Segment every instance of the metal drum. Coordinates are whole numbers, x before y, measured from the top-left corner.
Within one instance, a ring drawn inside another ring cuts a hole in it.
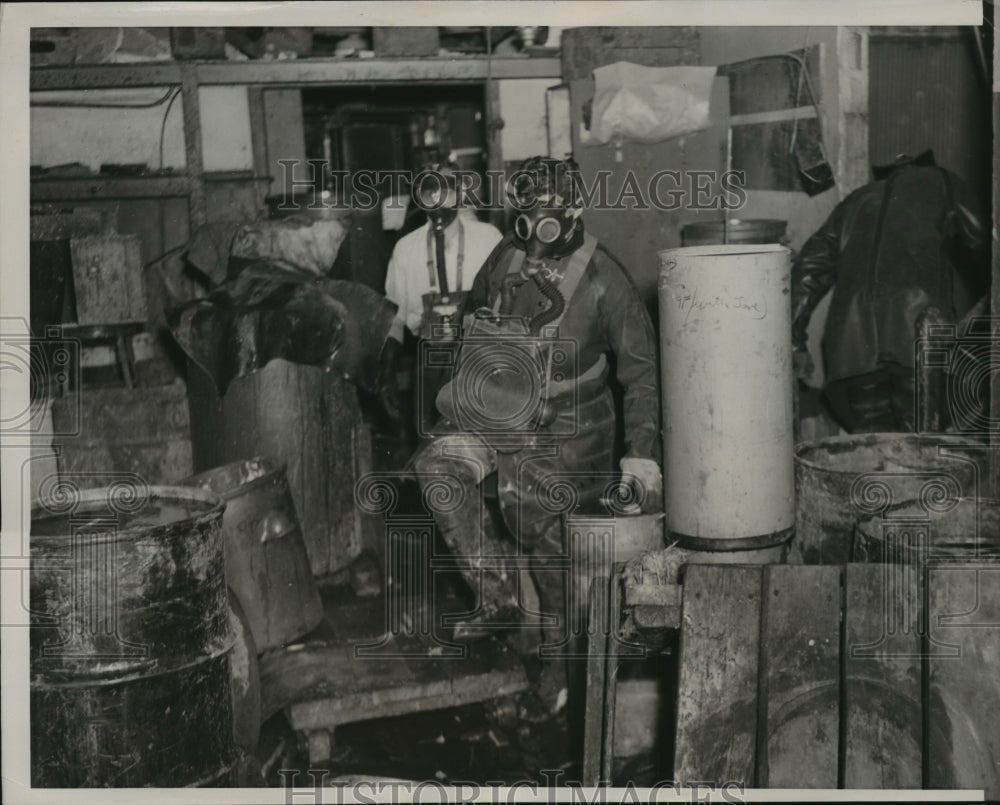
[[[226,577],[248,621],[258,652],[282,646],[314,629],[323,619],[323,605],[310,569],[308,557],[283,465],[260,457],[228,464],[185,479],[184,485],[205,489],[222,497],[227,502],[222,524],[225,549]]]
[[[897,562],[920,564],[930,559],[948,561],[1000,560],[1000,501],[988,498],[937,498],[909,501],[890,507],[881,513],[863,518],[857,523],[851,561],[874,563]]]
[[[778,219],[731,219],[727,222],[720,220],[699,222],[686,225],[682,228],[682,243],[684,247],[724,244],[763,244],[783,242],[786,236],[787,221]]]
[[[896,433],[882,433],[833,437],[797,445],[795,449],[796,535],[791,547],[789,562],[811,564],[842,564],[849,561],[855,526],[860,519],[878,513],[890,506],[921,498],[921,493],[955,498],[978,496],[986,458],[985,447],[970,439],[940,435],[920,435]]]
[[[221,522],[224,505],[219,496],[190,488],[120,486],[48,497],[32,509],[30,596],[31,737],[32,785],[42,787],[114,787],[216,785],[230,777],[235,760],[229,655],[234,643],[224,573]]]
[[[791,345],[788,335],[790,326],[789,251],[780,245],[738,246],[727,245],[666,250],[660,253],[659,293],[664,442],[664,486],[667,536],[685,548],[701,551],[754,551],[758,557],[746,555],[746,561],[779,561],[794,527]]]

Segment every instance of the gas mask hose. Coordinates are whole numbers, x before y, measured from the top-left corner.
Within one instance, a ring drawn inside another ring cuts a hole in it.
[[[536,337],[545,325],[559,318],[565,309],[565,300],[562,294],[554,284],[540,272],[536,272],[532,277],[539,290],[551,304],[547,308],[532,318],[529,327],[531,334]]]

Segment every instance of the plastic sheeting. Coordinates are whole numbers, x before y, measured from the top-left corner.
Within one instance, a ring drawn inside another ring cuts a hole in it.
[[[582,133],[581,142],[586,145],[598,145],[624,139],[645,142],[655,142],[700,131],[708,127],[711,88],[716,72],[716,67],[677,66],[673,67],[647,67],[626,62],[618,62],[594,70],[595,88],[590,129]]]

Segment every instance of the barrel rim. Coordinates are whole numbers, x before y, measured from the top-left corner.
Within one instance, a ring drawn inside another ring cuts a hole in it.
[[[657,253],[661,261],[670,256],[683,258],[690,257],[724,257],[757,254],[771,255],[780,253],[791,254],[791,249],[779,243],[745,244],[729,244],[718,244],[670,248]],[[662,265],[661,271],[665,269]]]
[[[282,475],[287,479],[287,462],[280,461],[267,456],[259,455],[226,463],[187,477],[177,485],[209,491],[227,501],[243,496],[248,490],[271,481],[277,476]],[[246,465],[251,462],[258,462],[266,468],[265,472],[252,480],[223,491],[207,490],[200,482],[229,468]]]
[[[209,508],[190,517],[164,524],[118,528],[111,532],[95,532],[92,539],[96,542],[114,539],[158,536],[176,530],[179,524],[184,523],[194,526],[220,519],[226,507],[226,502],[221,496],[198,487],[171,485],[153,485],[148,487],[148,499],[159,499],[185,501],[193,500],[207,504]],[[43,513],[47,517],[71,516],[72,511],[60,512],[65,506],[58,503],[52,495],[32,501],[31,522],[35,521],[37,513]],[[81,490],[74,493],[77,507],[96,502],[107,502],[109,487]],[[64,543],[72,534],[43,535],[29,534],[30,545],[49,544],[56,545]]]
[[[817,440],[797,442],[794,447],[794,463],[798,465],[831,474],[857,475],[861,471],[856,467],[840,469],[828,466],[805,456],[807,452],[824,447],[841,447],[846,448],[863,444],[875,445],[881,442],[900,441],[924,443],[928,446],[949,447],[988,447],[984,443],[967,436],[944,434],[920,434],[908,432],[873,432],[832,436]]]
[[[693,231],[700,229],[722,229],[730,227],[741,228],[751,227],[768,228],[772,227],[787,230],[788,223],[787,219],[767,218],[730,218],[727,222],[722,219],[705,220],[690,222],[682,226],[682,231],[688,230]]]
[[[893,514],[909,508],[922,508],[919,498],[911,498],[887,505],[883,510],[864,514],[858,517],[856,521],[856,528],[860,529],[863,525],[868,526],[885,519],[887,515]],[[977,506],[981,504],[1000,510],[1000,498],[996,497],[984,496],[961,495],[955,498],[956,507],[967,503],[971,503]],[[952,509],[947,512],[942,512],[941,517],[951,513]]]

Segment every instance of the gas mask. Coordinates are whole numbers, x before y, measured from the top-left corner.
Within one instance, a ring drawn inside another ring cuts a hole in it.
[[[433,228],[440,231],[448,227],[455,219],[458,213],[454,174],[448,166],[435,165],[422,172],[414,179],[413,196],[415,204],[425,212]]]
[[[559,206],[549,206],[547,200],[540,201],[533,209],[520,213],[515,221],[514,230],[526,255],[525,267],[528,272],[545,258],[558,255],[574,235],[582,209]]]
[[[563,256],[567,246],[582,224],[579,219],[583,209],[577,204],[578,194],[574,179],[578,171],[573,160],[558,160],[545,157],[536,157],[526,161],[516,175],[508,191],[519,213],[514,224],[516,239],[515,244],[526,253],[524,271],[529,275],[536,270],[546,257]]]

